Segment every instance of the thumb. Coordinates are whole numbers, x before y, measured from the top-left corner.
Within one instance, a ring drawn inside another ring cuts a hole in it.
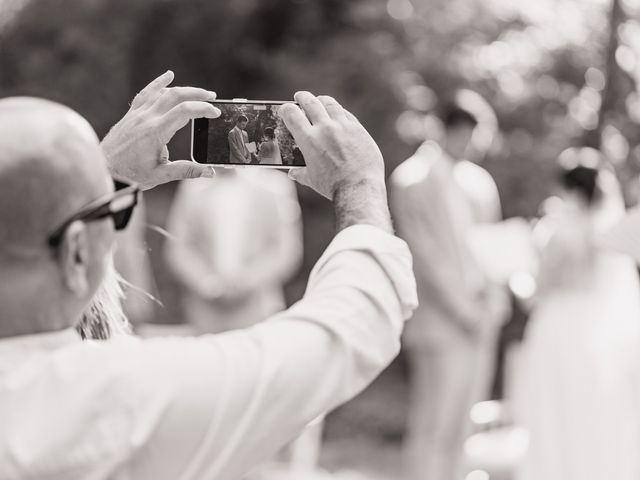
[[[187,160],[180,160],[171,162],[158,166],[157,169],[160,170],[160,175],[163,179],[163,183],[180,180],[196,178],[212,178],[215,176],[215,172],[211,166],[201,164]]]
[[[310,182],[308,177],[307,168],[294,168],[289,170],[288,175],[289,178],[301,184],[301,185],[310,186]]]

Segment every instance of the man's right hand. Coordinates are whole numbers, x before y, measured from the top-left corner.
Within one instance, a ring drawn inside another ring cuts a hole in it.
[[[173,72],[168,71],[147,85],[134,99],[128,112],[110,131],[102,141],[101,146],[107,159],[107,165],[112,175],[140,184],[145,189],[170,181],[201,177],[213,177],[215,173],[208,165],[200,164],[187,160],[169,161],[169,152],[166,145],[178,130],[185,126],[190,120],[201,117],[216,118],[221,112],[209,102],[217,97],[214,92],[192,87],[169,87],[174,77]]]
[[[316,97],[308,92],[297,92],[295,98],[300,107],[293,104],[285,104],[281,110],[281,115],[305,158],[306,168],[290,170],[290,177],[302,184],[308,186],[327,198],[333,200],[335,204],[338,230],[357,223],[371,224],[390,232],[392,231],[386,196],[386,188],[384,180],[384,161],[378,146],[354,115],[347,111],[333,98],[326,96]]]

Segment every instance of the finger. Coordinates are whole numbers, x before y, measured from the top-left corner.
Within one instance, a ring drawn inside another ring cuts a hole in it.
[[[174,73],[170,70],[161,75],[151,82],[136,95],[131,104],[131,108],[137,108],[149,102],[154,102],[159,96],[164,88],[171,84],[174,78]]]
[[[166,145],[176,132],[187,124],[190,120],[198,118],[217,118],[221,114],[220,110],[209,103],[196,101],[188,101],[179,104],[164,114],[160,119],[159,131],[160,137]]]
[[[315,124],[329,119],[330,118],[324,106],[314,95],[309,92],[303,91],[295,93],[294,97],[296,101],[300,106],[312,124]]]
[[[279,110],[279,114],[283,120],[287,128],[298,143],[301,139],[308,135],[308,131],[312,127],[308,119],[303,112],[297,105],[291,104],[284,104]]]
[[[308,177],[308,173],[306,168],[295,168],[289,170],[288,175],[289,178],[301,184],[301,185],[310,186],[310,182]]]
[[[161,113],[165,113],[181,103],[189,101],[211,101],[216,99],[216,92],[206,90],[201,88],[191,87],[172,87],[170,88],[165,88],[155,102],[154,107],[156,109]]]
[[[304,186],[308,187],[315,191],[319,193],[327,199],[331,200],[331,198],[325,194],[319,189],[314,185],[309,174],[309,170],[306,168],[294,168],[290,169],[288,174],[289,178]]]
[[[345,109],[343,109],[346,117],[349,120],[359,124],[360,122],[356,116],[349,111]]]
[[[330,118],[331,118],[337,121],[343,121],[347,118],[344,109],[333,97],[329,96],[318,96],[318,100],[322,103]]]
[[[211,166],[202,164],[187,160],[180,160],[157,166],[154,172],[157,177],[157,183],[166,183],[172,181],[197,178],[212,178],[215,176],[215,172]]]
[[[170,156],[169,151],[167,145],[165,145],[164,147],[163,145],[162,151],[160,157],[161,163],[165,163],[169,161]]]

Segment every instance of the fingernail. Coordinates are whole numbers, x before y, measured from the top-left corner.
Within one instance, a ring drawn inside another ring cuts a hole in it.
[[[217,108],[212,105],[209,105],[210,107],[209,111],[204,115],[207,118],[211,118],[209,119],[220,117],[221,113],[220,109]]]
[[[292,180],[295,180],[295,173],[294,173],[295,171],[290,169],[288,172],[288,178]]]
[[[214,178],[216,175],[215,170],[212,168],[205,168],[201,173],[200,177],[203,178]]]
[[[209,100],[214,100],[218,97],[217,96],[216,92],[212,91],[209,91]]]

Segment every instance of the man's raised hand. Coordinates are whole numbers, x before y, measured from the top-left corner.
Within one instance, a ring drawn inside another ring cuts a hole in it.
[[[290,170],[290,177],[302,184],[308,186],[334,202],[337,231],[356,224],[367,224],[375,226],[392,233],[384,176],[384,163],[382,155],[376,143],[356,118],[331,97],[325,96],[316,97],[308,92],[299,92],[294,96],[301,108],[289,103],[282,107],[281,115],[305,158],[306,168]]]
[[[147,189],[166,182],[183,179],[215,176],[211,167],[186,160],[170,162],[167,144],[177,131],[193,119],[202,117],[215,118],[220,115],[220,111],[208,102],[217,98],[214,92],[192,87],[169,87],[174,78],[173,72],[168,71],[148,84],[134,99],[128,112],[110,131],[101,143],[112,175],[133,181]]]
[[[285,104],[281,110],[281,115],[305,158],[306,168],[290,170],[290,177],[301,183],[310,187],[332,201],[339,190],[363,183],[370,183],[375,186],[384,185],[384,164],[382,155],[376,143],[356,118],[331,97],[325,96],[316,97],[308,92],[297,92],[295,98],[300,108],[293,104]]]

